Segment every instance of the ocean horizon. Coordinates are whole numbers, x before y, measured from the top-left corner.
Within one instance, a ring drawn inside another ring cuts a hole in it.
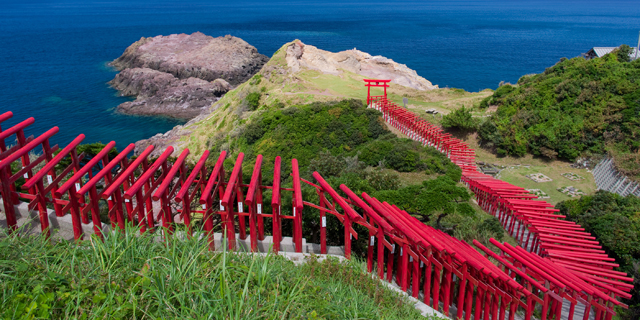
[[[118,72],[107,64],[120,56],[129,45],[143,37],[200,31],[214,37],[230,34],[243,39],[269,57],[284,44],[295,39],[322,49],[335,52],[355,48],[371,54],[385,56],[416,70],[419,75],[440,86],[475,91],[496,87],[502,81],[515,83],[522,75],[541,72],[564,57],[576,57],[596,46],[637,45],[640,28],[640,4],[636,1],[452,1],[445,2],[427,1],[276,2],[254,1],[217,2],[187,1],[177,3],[165,1],[64,1],[1,2],[0,7],[0,68],[3,72],[0,82],[0,112],[13,111],[15,116],[7,123],[12,125],[32,115],[37,120],[27,133],[37,135],[57,124],[61,130],[51,141],[64,145],[81,133],[86,134],[85,143],[116,141],[119,150],[133,142],[165,132],[181,122],[174,119],[123,115],[115,112],[116,106],[132,98],[122,97],[106,83]]]

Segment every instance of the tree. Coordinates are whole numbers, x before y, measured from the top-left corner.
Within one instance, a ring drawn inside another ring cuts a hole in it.
[[[608,153],[614,157],[617,169],[628,176],[640,178],[640,92],[640,60],[626,63],[631,47],[622,46],[617,50],[598,59],[586,60],[582,58],[563,59],[540,74],[523,76],[516,86],[503,85],[487,98],[483,106],[498,105],[497,110],[479,127],[478,134],[482,145],[491,148],[501,155],[522,156],[527,153],[552,159],[556,158],[572,161],[579,156]]]

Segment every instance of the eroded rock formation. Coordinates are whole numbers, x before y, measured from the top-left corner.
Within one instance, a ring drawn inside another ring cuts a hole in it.
[[[240,38],[229,36],[215,38],[198,32],[189,35],[179,34],[142,38],[127,48],[122,56],[110,63],[122,71],[109,83],[124,96],[135,96],[137,100],[119,105],[117,110],[124,113],[139,115],[160,115],[183,119],[192,119],[232,88],[232,85],[237,85],[247,80],[257,73],[268,60],[268,57],[258,53],[257,49]]]
[[[112,65],[121,70],[127,68],[148,68],[169,73],[180,79],[193,77],[209,81],[213,81],[217,79],[223,79],[233,85],[238,85],[252,77],[268,61],[268,57],[259,53],[256,48],[239,38],[228,35],[216,38],[197,32],[190,35],[184,34],[175,34],[167,36],[159,36],[147,38],[142,38],[127,48],[121,57],[112,62]]]
[[[220,78],[211,82],[193,77],[185,79],[179,79],[171,74],[146,68],[133,68],[123,70],[109,83],[116,89],[120,91],[123,96],[137,96],[135,101],[123,103],[117,107],[117,111],[129,114],[144,115],[161,115],[184,119],[190,119],[199,115],[203,108],[208,107],[232,88],[230,84]]]
[[[391,79],[393,83],[419,90],[430,90],[438,88],[438,87],[416,73],[416,71],[409,68],[404,64],[400,64],[390,59],[380,56],[374,56],[356,49],[348,50],[335,53],[319,49],[314,46],[305,44],[297,40],[287,47],[286,54],[286,62],[293,72],[297,72],[302,68],[312,69],[331,74],[340,74],[343,70],[361,75],[373,79]]]

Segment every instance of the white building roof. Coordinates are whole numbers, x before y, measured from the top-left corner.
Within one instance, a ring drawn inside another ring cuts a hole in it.
[[[618,48],[619,47],[593,47],[592,50],[596,53],[597,57],[601,57],[609,53]],[[636,52],[636,48],[632,48],[630,55],[632,59],[635,58]]]

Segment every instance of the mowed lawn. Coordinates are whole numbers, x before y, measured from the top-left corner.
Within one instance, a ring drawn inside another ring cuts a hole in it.
[[[505,166],[506,168],[500,172],[497,178],[506,182],[528,189],[539,189],[545,192],[550,198],[544,200],[550,203],[555,204],[562,201],[577,198],[572,198],[558,191],[557,188],[572,186],[582,191],[587,195],[593,194],[596,190],[595,180],[591,172],[585,169],[580,169],[572,168],[570,162],[554,160],[549,160],[528,154],[523,157],[518,158],[514,157],[499,157],[488,150],[479,147],[476,133],[465,136],[458,136],[464,141],[468,143],[470,147],[474,149],[476,154],[476,161],[481,161],[490,164]],[[536,182],[526,177],[527,174],[541,173],[554,180],[549,182]],[[575,173],[585,179],[578,181],[573,181],[561,175],[564,173]]]
[[[544,200],[550,203],[555,204],[564,200],[575,199],[558,191],[557,188],[572,186],[584,192],[588,195],[594,193],[596,189],[594,178],[592,174],[584,169],[580,169],[570,168],[568,164],[561,162],[557,162],[552,165],[546,166],[531,166],[527,167],[524,165],[510,167],[500,172],[499,179],[527,189],[539,189],[545,192],[550,198]],[[536,182],[526,177],[527,174],[541,173],[554,180],[547,182]],[[577,181],[573,181],[561,175],[561,173],[571,172],[585,178],[583,180]]]

